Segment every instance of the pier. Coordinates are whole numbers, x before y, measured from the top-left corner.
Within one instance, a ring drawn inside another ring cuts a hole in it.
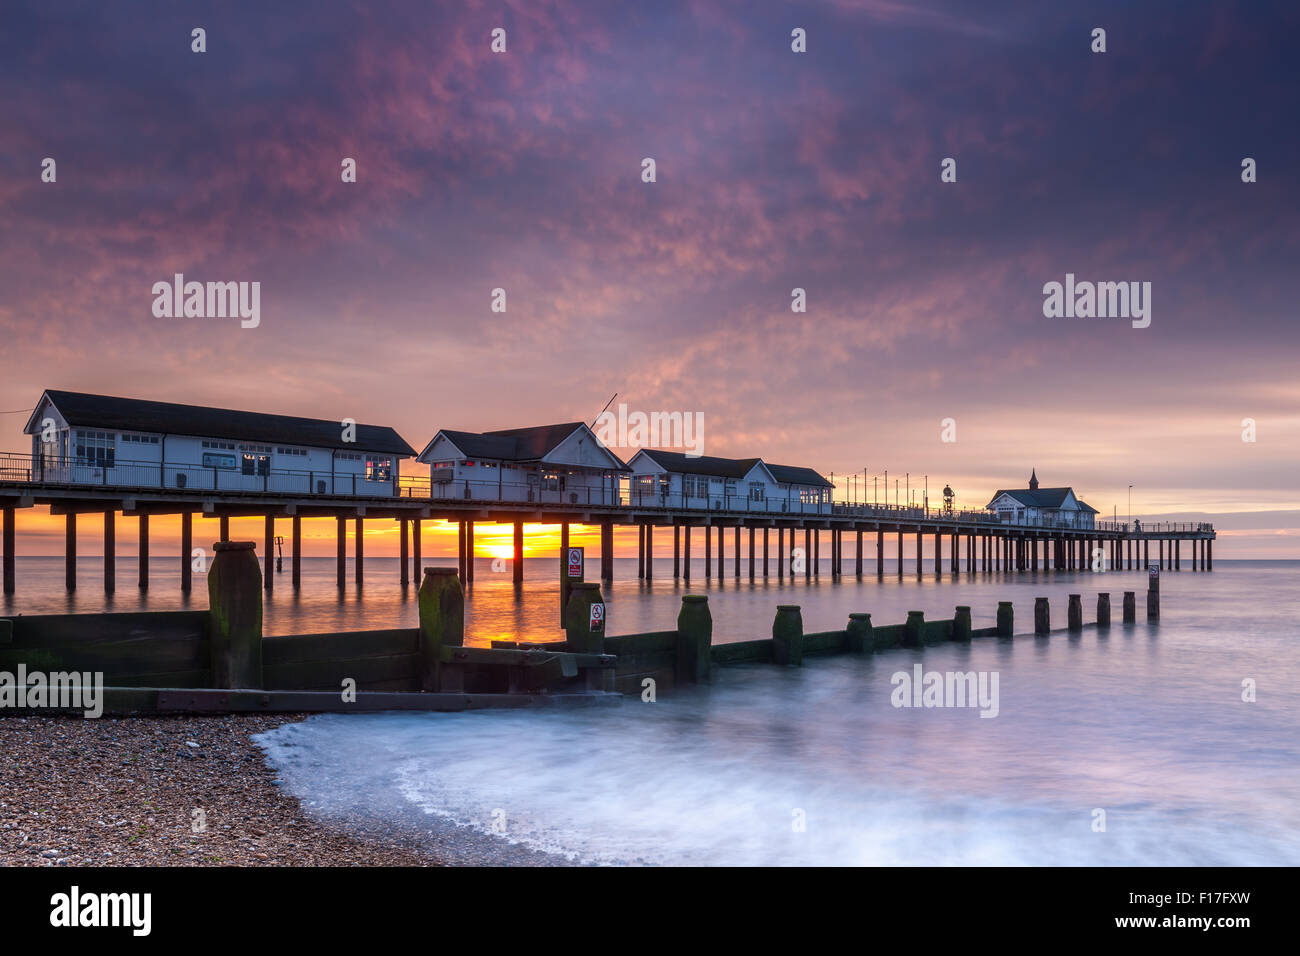
[[[1155,565],[1170,570],[1213,571],[1214,527],[1205,523],[1150,524],[1102,522],[1088,528],[1002,521],[995,513],[839,502],[755,502],[738,495],[711,504],[611,489],[586,489],[583,495],[550,492],[552,500],[502,501],[436,496],[429,479],[402,477],[384,494],[340,490],[333,483],[303,481],[304,488],[325,488],[320,492],[226,490],[219,487],[162,487],[108,482],[96,484],[55,480],[33,469],[31,455],[0,455],[0,511],[4,594],[16,593],[16,520],[22,510],[44,505],[65,520],[66,588],[75,590],[78,519],[102,522],[105,553],[103,586],[110,594],[117,586],[115,563],[116,515],[139,517],[139,588],[149,587],[149,518],[176,515],[181,521],[180,588],[191,590],[194,518],[219,519],[219,540],[228,540],[230,518],[263,518],[266,590],[276,586],[271,563],[275,540],[288,525],[289,586],[301,587],[302,519],[333,518],[337,524],[337,586],[346,586],[346,524],[354,527],[354,574],[358,585],[364,581],[364,528],[367,521],[397,522],[400,542],[399,585],[409,586],[423,577],[422,531],[425,521],[447,521],[458,527],[458,570],[462,583],[472,585],[475,524],[491,523],[513,526],[513,581],[522,583],[526,524],[559,525],[563,549],[572,526],[599,528],[601,546],[600,579],[612,581],[614,531],[637,529],[639,578],[650,580],[657,543],[671,537],[672,576],[687,582],[702,569],[706,578],[822,577],[824,563],[830,576],[863,578],[873,541],[876,577],[923,575],[927,553],[936,575],[1049,570],[1134,570]],[[285,484],[292,475],[267,472],[265,485]],[[904,540],[915,542],[911,561],[904,561]],[[824,539],[829,563],[822,561]]]

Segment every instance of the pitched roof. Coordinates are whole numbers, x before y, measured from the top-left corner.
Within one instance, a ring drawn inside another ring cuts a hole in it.
[[[993,496],[986,508],[990,506],[1002,495],[1009,495],[1025,506],[1043,509],[1059,509],[1072,490],[1069,486],[1060,488],[1018,489],[999,489]],[[1098,511],[1076,497],[1080,510],[1096,513]]]
[[[512,462],[538,462],[550,453],[578,430],[588,428],[582,421],[500,430],[481,433],[444,429],[437,433],[445,437],[470,459],[479,458]],[[616,470],[628,470],[626,464],[596,439],[597,444],[616,464]],[[420,457],[432,447],[432,440]]]
[[[688,456],[682,453],[665,451],[654,449],[643,449],[641,452],[667,471],[675,473],[739,479],[748,474],[760,459],[754,458],[737,460],[710,456]]]
[[[739,479],[748,474],[756,464],[762,464],[778,483],[828,487],[832,487],[831,483],[813,469],[793,466],[772,465],[759,458],[733,459],[705,456],[691,457],[682,453],[646,449],[641,452],[669,472]]]
[[[819,486],[829,488],[834,488],[832,483],[813,469],[804,467],[767,464],[769,470],[779,483]]]
[[[384,452],[401,456],[412,456],[416,453],[391,427],[356,424],[356,442],[343,442],[341,422],[99,395],[48,389],[44,393],[71,426],[113,430],[156,433],[376,452]],[[28,422],[29,434],[35,422]]]

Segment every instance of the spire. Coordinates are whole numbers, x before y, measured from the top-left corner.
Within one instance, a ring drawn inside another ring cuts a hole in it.
[[[1031,475],[1031,478],[1029,482],[1029,490],[1037,490],[1039,485],[1038,480],[1036,476],[1036,469],[1034,469]]]

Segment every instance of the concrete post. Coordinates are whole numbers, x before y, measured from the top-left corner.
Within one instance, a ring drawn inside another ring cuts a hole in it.
[[[676,682],[680,684],[694,684],[707,682],[710,676],[712,623],[706,595],[684,595],[677,622],[676,658],[674,671]]]
[[[773,660],[774,664],[801,666],[803,649],[803,628],[800,605],[778,605],[777,611],[772,630],[773,646]]]
[[[919,647],[923,645],[922,635],[924,626],[924,616],[922,611],[909,611],[904,627],[903,646],[908,647]]]
[[[1036,635],[1047,635],[1050,631],[1050,612],[1049,601],[1047,597],[1036,597],[1034,613]]]
[[[996,620],[998,637],[1011,637],[1013,634],[1014,618],[1013,609],[1013,603],[1009,601],[998,602],[997,616]]]
[[[209,598],[211,664],[213,685],[219,688],[262,688],[262,599],[261,574],[253,541],[224,541],[213,544],[214,558],[207,575]]]
[[[1097,615],[1097,626],[1100,628],[1110,628],[1111,618],[1110,596],[1108,592],[1101,592],[1098,594]]]
[[[874,649],[874,637],[870,613],[850,612],[847,628],[848,646],[847,650],[851,653],[866,654],[872,653]]]
[[[1077,594],[1070,594],[1067,611],[1067,625],[1069,630],[1081,630],[1083,626],[1082,612],[1081,595]]]
[[[443,646],[464,646],[464,593],[460,581],[458,568],[430,567],[425,569],[423,582],[418,593],[419,627],[419,653],[422,690],[430,692],[440,691],[442,682],[439,654]]]
[[[1124,623],[1135,623],[1136,619],[1136,612],[1135,591],[1125,591],[1123,597],[1122,614]]]
[[[967,642],[971,641],[972,631],[971,610],[969,606],[957,606],[955,616],[953,621],[952,640],[956,641]]]

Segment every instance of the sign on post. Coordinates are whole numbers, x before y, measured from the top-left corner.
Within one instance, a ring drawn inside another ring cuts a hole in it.
[[[592,633],[603,632],[604,627],[605,607],[604,603],[592,603],[590,607],[589,628]]]
[[[574,580],[583,580],[584,572],[584,548],[580,547],[572,547],[568,549],[567,564],[567,578]]]

